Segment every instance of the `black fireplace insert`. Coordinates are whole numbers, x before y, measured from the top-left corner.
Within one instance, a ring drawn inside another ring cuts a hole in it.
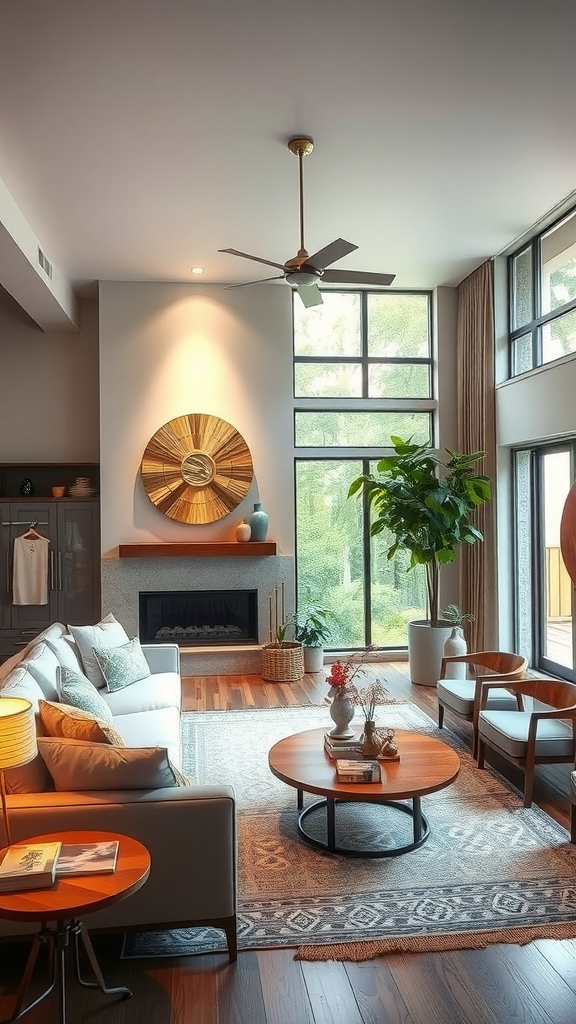
[[[257,590],[221,590],[215,591],[143,592],[139,593],[139,632],[141,643],[177,643],[181,646],[229,645],[256,644],[258,640],[257,605]]]

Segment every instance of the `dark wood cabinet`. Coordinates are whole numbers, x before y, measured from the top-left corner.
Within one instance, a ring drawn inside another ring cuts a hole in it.
[[[75,624],[88,624],[98,621],[101,611],[100,584],[100,510],[99,499],[10,498],[2,496],[0,502],[0,662],[13,654],[53,621]],[[48,603],[41,605],[14,605],[13,597],[14,541],[26,532],[33,523],[37,532],[49,540],[48,569]],[[51,467],[46,473],[46,479],[55,481],[58,476],[57,469]]]

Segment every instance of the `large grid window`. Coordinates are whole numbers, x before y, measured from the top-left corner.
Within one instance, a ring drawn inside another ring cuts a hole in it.
[[[427,292],[323,291],[323,305],[306,309],[294,295],[294,414],[297,602],[299,607],[312,603],[329,607],[334,614],[330,649],[356,649],[371,643],[393,650],[407,646],[407,621],[426,616],[425,574],[417,569],[407,572],[408,558],[404,553],[389,561],[385,536],[370,540],[368,513],[361,499],[347,497],[349,485],[360,473],[375,472],[377,460],[391,447],[390,436],[412,437],[419,443],[433,444],[436,403],[433,393],[431,311],[431,295]]]
[[[576,210],[534,239],[511,257],[509,263],[511,376],[517,375],[576,351]]]

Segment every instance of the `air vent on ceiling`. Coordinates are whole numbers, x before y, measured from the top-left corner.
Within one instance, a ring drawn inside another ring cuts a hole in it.
[[[39,246],[38,251],[38,262],[41,267],[45,272],[49,279],[52,279],[52,265],[46,256],[43,252]]]

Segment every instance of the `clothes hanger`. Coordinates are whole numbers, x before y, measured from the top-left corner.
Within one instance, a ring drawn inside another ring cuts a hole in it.
[[[37,521],[33,521],[30,525],[29,529],[22,535],[21,535],[23,539],[44,539],[42,536],[35,528]]]

